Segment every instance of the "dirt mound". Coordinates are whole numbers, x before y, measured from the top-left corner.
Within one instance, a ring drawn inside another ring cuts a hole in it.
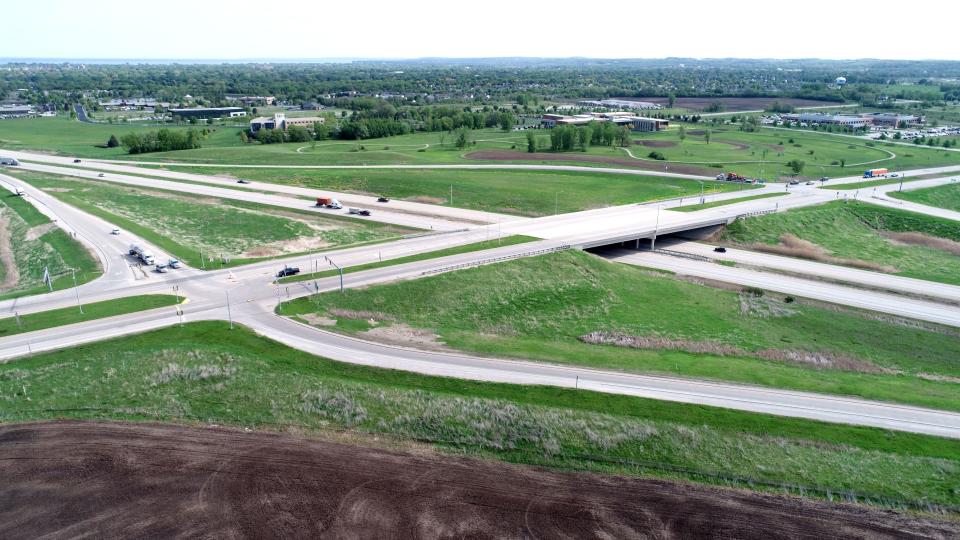
[[[840,265],[887,273],[895,273],[899,270],[892,266],[864,260],[844,258],[832,256],[829,251],[819,245],[797,237],[791,234],[784,234],[779,239],[779,244],[773,245],[761,243],[750,244],[746,249],[800,258],[821,262]]]
[[[634,142],[645,147],[660,148],[665,148],[677,146],[677,142],[669,141],[640,140]]]
[[[686,134],[693,136],[702,136],[706,134],[706,130],[690,130],[686,132],[688,133]]]
[[[914,535],[955,538],[960,532],[960,523],[933,521],[895,512],[657,480],[559,472],[424,452],[416,454],[271,434],[224,429],[96,422],[55,422],[0,426],[0,538],[90,537],[369,538],[718,538],[830,537],[895,538]]]
[[[960,256],[960,242],[944,238],[929,235],[924,233],[916,232],[883,232],[882,235],[892,242],[910,245],[917,245],[941,250],[956,255]]]
[[[733,141],[725,140],[715,140],[714,142],[725,144],[735,147],[736,150],[744,150],[749,149],[749,145]]]
[[[682,164],[659,161],[647,161],[634,159],[574,153],[548,153],[542,152],[530,153],[506,150],[481,150],[466,154],[466,158],[476,160],[499,161],[550,161],[598,163],[610,165],[623,166],[641,170],[663,170],[664,163],[669,164],[669,172],[676,173],[706,176],[713,176],[717,173],[711,169]]]

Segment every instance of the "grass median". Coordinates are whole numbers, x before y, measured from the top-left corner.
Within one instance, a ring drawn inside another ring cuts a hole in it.
[[[960,182],[940,186],[906,191],[888,193],[891,197],[934,207],[960,212]]]
[[[729,205],[754,200],[770,198],[783,196],[788,194],[781,192],[775,193],[768,193],[726,200],[714,201],[707,203],[671,208],[668,210],[684,212],[692,212],[717,207]]]
[[[135,296],[82,304],[83,314],[78,306],[74,305],[69,307],[33,313],[0,319],[0,337],[42,330],[50,328],[143,311],[161,307],[172,306],[176,304],[177,298],[171,295],[151,294]]]
[[[55,418],[108,419],[216,424],[303,432],[322,437],[347,429],[360,443],[377,444],[407,442],[440,450],[568,469],[677,478],[729,486],[855,500],[876,504],[927,509],[960,505],[956,487],[960,465],[960,441],[926,436],[555,387],[485,383],[339,363],[306,354],[270,340],[240,326],[232,329],[224,322],[200,322],[23,358],[0,366],[0,422],[18,422]]]

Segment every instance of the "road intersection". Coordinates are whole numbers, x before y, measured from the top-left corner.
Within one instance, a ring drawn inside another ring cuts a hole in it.
[[[677,201],[630,205],[534,219],[448,212],[438,215],[396,212],[405,219],[443,223],[438,232],[387,243],[284,258],[230,269],[204,271],[187,268],[166,274],[138,275],[126,254],[131,235],[118,238],[108,234],[111,224],[73,208],[13,177],[0,177],[8,187],[26,189],[30,200],[57,220],[58,225],[99,254],[105,270],[104,276],[79,288],[83,302],[140,294],[177,291],[190,300],[180,311],[164,308],[0,338],[0,358],[7,359],[198,320],[231,320],[279,342],[335,360],[462,378],[524,384],[545,384],[725,407],[743,410],[960,438],[960,414],[895,404],[742,385],[606,371],[508,359],[487,358],[402,348],[359,340],[300,324],[275,313],[278,301],[336,289],[340,282],[334,277],[278,286],[273,277],[277,269],[288,263],[313,268],[323,256],[347,266],[417,254],[513,234],[525,234],[543,240],[350,273],[346,286],[353,287],[419,277],[456,268],[572,247],[586,247],[623,239],[638,239],[728,221],[742,215],[820,204],[835,199],[834,193],[805,186],[794,188],[789,196],[746,201],[688,213],[672,212],[667,208]],[[680,272],[767,288],[781,292],[960,327],[960,310],[956,309],[957,288],[932,286],[928,292],[940,298],[932,300],[739,268],[645,252],[622,253],[616,257],[628,262],[663,268],[668,266]],[[164,189],[184,190],[211,189],[220,196],[249,197],[255,202],[269,200],[276,205],[308,205],[300,193],[272,194],[221,187],[209,182],[199,184],[143,177],[126,170],[108,175],[117,182],[163,182]],[[8,316],[68,306],[76,302],[73,289],[0,302],[0,311]],[[94,178],[99,173],[75,167],[30,162],[25,169]],[[902,277],[878,283],[877,287],[910,295],[918,285]],[[837,269],[839,281],[864,285],[872,278],[848,269]],[[819,273],[827,269],[797,263],[796,273]],[[756,265],[775,270],[785,261],[765,260]],[[762,188],[769,191],[790,189],[782,184]],[[139,170],[152,177],[155,170]],[[731,258],[747,256],[733,251]],[[680,247],[696,253],[697,247]],[[718,268],[726,273],[715,277]]]

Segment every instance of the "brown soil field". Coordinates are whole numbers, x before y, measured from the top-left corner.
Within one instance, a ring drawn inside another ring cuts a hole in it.
[[[673,141],[646,140],[640,140],[638,141],[634,141],[635,144],[640,144],[645,147],[662,148],[672,147],[677,146],[677,143]]]
[[[960,525],[896,512],[658,480],[563,472],[439,454],[428,450],[412,453],[300,438],[288,435],[209,427],[97,422],[62,421],[0,425],[0,538],[91,538],[602,538],[864,538],[957,537]]]
[[[811,107],[840,105],[839,103],[797,98],[750,97],[678,97],[675,101],[675,107],[701,111],[716,101],[724,106],[723,112],[735,112],[764,109],[775,101],[795,107]],[[635,99],[639,101],[646,101],[656,103],[666,107],[669,102],[667,97],[654,97],[650,98],[615,98],[619,99]]]
[[[572,163],[583,162],[629,167],[634,169],[663,171],[664,162],[647,161],[630,159],[629,157],[619,158],[608,156],[600,156],[573,152],[569,153],[547,153],[543,152],[531,153],[506,150],[479,150],[465,155],[467,159],[494,161],[559,161]],[[676,163],[668,163],[668,172],[715,177],[715,172],[711,169]]]

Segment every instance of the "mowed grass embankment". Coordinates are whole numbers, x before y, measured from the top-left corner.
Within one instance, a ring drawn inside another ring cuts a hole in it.
[[[960,468],[960,443],[947,439],[562,388],[484,383],[332,362],[294,350],[238,326],[231,330],[225,322],[200,322],[24,358],[0,365],[0,422],[20,422],[56,418],[105,419],[221,424],[344,438],[332,433],[348,430],[351,442],[366,444],[413,444],[447,451],[567,469],[676,478],[722,485],[925,510],[960,506],[956,485]]]
[[[891,192],[890,196],[895,198],[926,205],[960,212],[960,183],[953,183],[948,185],[897,192]]]
[[[828,204],[738,220],[724,230],[718,241],[755,249],[886,272],[902,276],[960,285],[960,257],[948,245],[960,242],[960,229],[956,222],[921,214],[856,202],[834,202]]]
[[[366,338],[429,348],[444,347],[486,355],[574,364],[583,366],[721,380],[922,405],[960,411],[956,381],[960,376],[960,333],[953,329],[877,317],[859,312],[788,299],[781,295],[720,290],[602,259],[586,253],[570,251],[489,265],[413,280],[303,298],[282,304],[282,313],[306,323]],[[587,343],[591,333],[635,344],[637,348]]]
[[[85,247],[53,223],[24,198],[3,191],[0,197],[0,218],[4,221],[9,250],[6,264],[0,264],[0,273],[4,286],[0,291],[0,299],[5,299],[47,292],[51,289],[43,280],[45,268],[49,273],[53,290],[60,290],[74,286],[74,270],[77,285],[88,282],[100,276],[102,272],[99,260]]]
[[[522,235],[512,235],[506,237],[490,240],[486,240],[449,248],[391,259],[345,267],[342,273],[347,274],[384,267],[472,252],[525,243],[540,240],[536,238]],[[278,279],[278,283],[285,283],[306,281],[339,275],[339,270],[333,269],[316,272],[299,274]]]
[[[314,213],[301,212],[234,200],[192,196],[186,193],[177,193],[38,173],[18,172],[17,176],[63,201],[106,220],[145,239],[194,267],[229,265],[233,266],[273,257],[386,240],[411,232],[411,229]]]
[[[433,204],[450,205],[451,185],[453,189],[453,206],[457,207],[530,216],[551,215],[556,212],[565,213],[601,207],[700,195],[701,183],[695,180],[626,174],[558,171],[459,170],[402,169],[394,170],[226,169],[189,167],[189,171],[205,174],[230,174],[239,178],[342,192],[351,192]],[[703,190],[707,194],[749,189],[753,187],[705,180]]]
[[[172,295],[150,294],[120,298],[90,303],[82,303],[82,314],[79,306],[73,306],[0,319],[0,337],[35,331],[104,318],[175,305],[178,297]]]

